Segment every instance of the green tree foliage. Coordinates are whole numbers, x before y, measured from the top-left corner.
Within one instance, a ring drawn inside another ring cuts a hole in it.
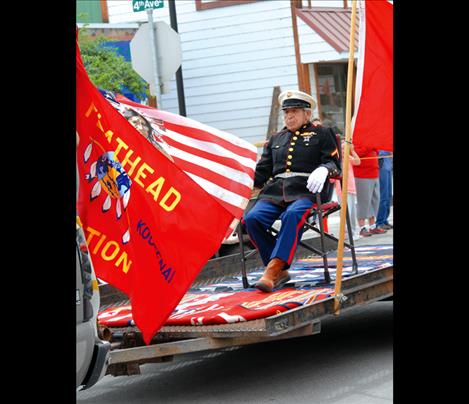
[[[111,40],[102,35],[90,36],[83,27],[79,32],[79,37],[78,37],[81,54],[84,65],[91,80],[95,86],[101,89],[116,92],[122,92],[123,87],[134,93],[139,100],[147,98],[149,94],[147,84],[133,69],[131,63],[126,61],[122,56],[118,55],[117,50],[104,42],[112,42]]]

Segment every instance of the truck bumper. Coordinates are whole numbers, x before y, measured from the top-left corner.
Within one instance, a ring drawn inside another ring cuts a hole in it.
[[[90,367],[82,385],[82,390],[88,389],[92,386],[104,376],[106,372],[108,366],[109,360],[109,354],[111,346],[109,342],[96,339],[94,347],[93,358]]]

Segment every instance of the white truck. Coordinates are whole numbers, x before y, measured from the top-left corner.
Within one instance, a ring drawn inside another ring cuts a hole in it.
[[[94,385],[99,379],[105,375],[109,361],[110,343],[102,340],[98,337],[97,326],[97,317],[100,304],[100,300],[97,280],[93,269],[83,231],[79,223],[77,223],[76,230],[76,341],[76,388],[85,389]]]

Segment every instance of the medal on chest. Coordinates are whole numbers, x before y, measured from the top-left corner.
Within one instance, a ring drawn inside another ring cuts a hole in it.
[[[317,134],[314,132],[305,132],[301,134],[302,137],[304,142],[306,143],[309,142],[310,138],[315,135]]]

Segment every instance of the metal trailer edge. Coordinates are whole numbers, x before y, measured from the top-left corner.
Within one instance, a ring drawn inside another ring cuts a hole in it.
[[[101,327],[101,335],[112,342],[107,373],[115,376],[140,374],[140,365],[147,363],[164,362],[171,361],[175,355],[214,350],[264,342],[313,335],[321,332],[321,320],[326,317],[334,315],[334,301],[337,297],[331,297],[320,301],[306,305],[269,317],[244,322],[216,325],[194,326],[164,326],[153,339],[150,345],[145,345],[137,327],[129,327],[110,329]],[[351,276],[342,280],[342,293],[340,299],[340,312],[361,305],[392,298],[393,294],[393,265]]]

